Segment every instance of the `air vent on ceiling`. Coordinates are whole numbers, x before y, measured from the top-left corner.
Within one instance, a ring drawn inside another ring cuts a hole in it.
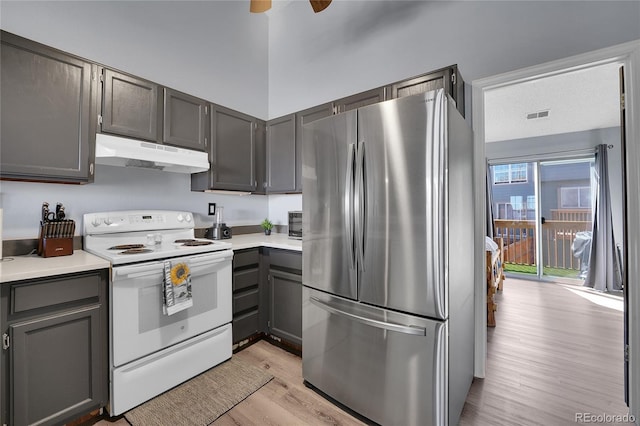
[[[531,119],[544,118],[549,116],[549,110],[545,110],[541,111],[530,113],[529,112],[526,117],[529,121]]]

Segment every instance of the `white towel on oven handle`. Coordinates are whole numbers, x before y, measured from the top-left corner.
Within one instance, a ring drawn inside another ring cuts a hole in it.
[[[164,270],[163,313],[167,315],[171,315],[193,306],[193,301],[191,285],[191,277],[189,263],[184,260],[177,261],[168,260],[164,262]]]

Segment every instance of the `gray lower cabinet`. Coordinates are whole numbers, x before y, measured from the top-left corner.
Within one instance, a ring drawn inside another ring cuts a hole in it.
[[[291,349],[300,350],[302,343],[302,260],[301,252],[270,248],[254,248],[234,251],[233,270],[233,343],[243,345],[244,340],[264,333],[272,339],[285,344]]]
[[[271,335],[298,346],[302,346],[302,258],[301,253],[292,251],[276,249],[268,249],[269,264],[268,275],[269,299],[269,316],[268,331]]]
[[[1,319],[3,338],[3,349],[0,359],[1,409],[1,424],[14,425],[40,424],[45,425],[61,424],[78,418],[106,405],[108,394],[108,348],[106,296],[108,269],[90,272],[2,284],[1,295]]]
[[[296,166],[296,192],[302,192],[302,150],[303,128],[304,125],[313,121],[330,116],[334,114],[334,108],[333,103],[328,103],[310,108],[296,113],[296,158],[295,162]]]
[[[211,148],[210,155],[211,167],[208,172],[193,174],[191,187],[192,191],[217,190],[245,191],[251,192],[256,190],[257,181],[255,171],[257,119],[248,115],[216,105],[211,106]]]
[[[286,116],[271,120],[267,122],[266,133],[266,193],[290,193],[296,191],[296,161],[297,157],[296,130],[296,118],[294,113]]]
[[[208,138],[207,134],[208,122],[208,106],[207,102],[198,98],[165,87],[163,90],[164,97],[163,118],[163,134],[162,143],[200,151],[206,151],[208,147]]]
[[[101,132],[148,140],[156,142],[158,137],[158,129],[160,105],[159,88],[157,84],[105,68],[102,71],[103,99],[101,121]]]
[[[253,249],[234,251],[233,268],[233,320],[232,324],[233,332],[233,343],[237,343],[262,331],[260,320],[260,256],[258,247]]]
[[[3,31],[0,34],[1,43],[0,54],[0,123],[0,177],[5,178],[36,181],[85,183],[93,181],[97,116],[98,83],[97,66],[82,59]]]

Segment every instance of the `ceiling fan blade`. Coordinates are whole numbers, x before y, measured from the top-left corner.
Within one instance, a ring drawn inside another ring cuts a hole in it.
[[[312,7],[315,13],[321,12],[322,11],[328,7],[332,0],[309,0]]]
[[[270,0],[250,0],[250,12],[253,13],[261,13],[266,11],[270,9],[272,5],[272,1]]]

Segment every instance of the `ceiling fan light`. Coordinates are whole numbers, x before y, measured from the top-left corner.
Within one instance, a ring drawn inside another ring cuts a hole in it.
[[[322,11],[328,7],[332,0],[309,0],[312,7],[315,13],[321,12]]]
[[[250,12],[253,13],[261,13],[266,11],[270,9],[272,5],[272,1],[270,0],[251,0],[250,3]]]

